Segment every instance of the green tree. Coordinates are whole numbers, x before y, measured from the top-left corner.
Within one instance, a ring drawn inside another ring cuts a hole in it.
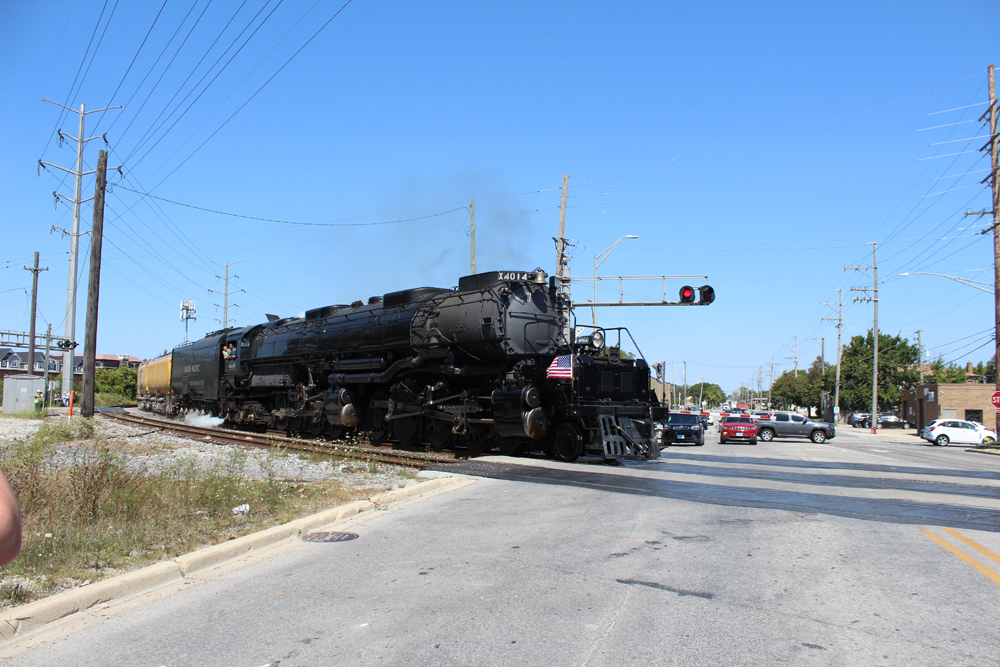
[[[796,371],[786,371],[775,381],[771,388],[772,402],[785,408],[808,405],[809,396],[808,387],[808,371],[800,370]]]
[[[953,363],[946,365],[940,357],[931,364],[931,368],[933,373],[933,380],[939,383],[947,384],[952,383],[964,383],[968,380],[965,369]]]
[[[827,388],[827,376],[831,367],[830,365],[825,363],[821,356],[817,356],[807,372],[800,405],[809,408],[811,413],[812,408],[816,408],[818,411],[822,409],[822,395],[824,391],[833,392],[832,386]]]
[[[899,407],[901,400],[901,390],[913,387],[919,379],[917,367],[918,347],[898,335],[893,336],[879,332],[878,410],[884,410]],[[866,336],[854,336],[841,353],[841,373],[840,406],[842,412],[870,410],[872,399],[873,335],[870,329]],[[831,374],[826,374],[826,385],[829,392]]]
[[[121,395],[132,399],[136,398],[137,378],[137,370],[129,366],[115,369],[101,369],[96,371],[95,378],[95,388],[97,393],[108,393]]]
[[[981,377],[980,382],[986,384],[994,384],[996,381],[996,357],[992,357],[986,362],[982,362],[978,363],[973,371]]]
[[[700,397],[710,407],[714,407],[720,404],[726,400],[726,395],[719,385],[711,383],[698,383],[688,388],[688,395],[692,400],[692,402],[697,403]]]

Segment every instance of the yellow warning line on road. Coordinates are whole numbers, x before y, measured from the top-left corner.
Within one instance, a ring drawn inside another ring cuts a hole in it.
[[[925,527],[921,526],[920,530],[929,538],[951,553],[960,560],[972,567],[991,580],[1000,587],[1000,574],[982,564],[972,557],[934,533]],[[990,557],[997,561],[996,555],[989,552]],[[973,542],[961,536],[962,541]],[[954,534],[950,529],[944,528],[950,534]],[[990,551],[982,547],[981,549],[985,552]]]
[[[958,531],[945,527],[941,529],[953,536],[997,563],[1000,564],[1000,556],[983,546],[959,533]]]

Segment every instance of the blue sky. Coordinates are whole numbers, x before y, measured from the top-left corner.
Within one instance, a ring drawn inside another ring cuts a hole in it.
[[[0,329],[27,331],[30,252],[42,252],[39,330],[64,331],[68,241],[48,230],[70,225],[69,206],[53,207],[53,189],[72,197],[72,181],[53,170],[37,175],[38,159],[72,167],[75,149],[58,145],[54,129],[76,136],[76,122],[41,97],[91,109],[123,104],[125,110],[87,116],[87,137],[107,133],[111,165],[124,167],[107,199],[98,352],[150,357],[183,340],[179,301],[198,301],[192,337],[219,328],[217,263],[234,262],[235,317],[240,325],[418,285],[452,286],[469,271],[468,199],[476,198],[478,269],[554,269],[561,174],[571,175],[567,228],[574,275],[593,276],[594,256],[629,233],[601,267],[600,275],[707,275],[718,296],[710,308],[603,309],[600,324],[629,326],[649,361],[688,363],[688,382],[714,381],[729,392],[774,358],[777,372],[790,368],[794,336],[802,368],[817,356],[824,336],[828,361],[835,358],[836,333],[827,307],[844,289],[844,341],[871,328],[871,305],[851,302],[850,288],[871,282],[844,265],[870,264],[870,240],[879,242],[880,329],[910,337],[919,328],[933,356],[976,363],[991,356],[992,297],[941,277],[897,275],[920,270],[992,282],[992,237],[977,235],[987,222],[961,213],[990,207],[979,118],[987,101],[986,66],[1000,61],[1000,4],[993,2],[770,3],[437,3],[354,1],[318,33],[344,3],[73,0],[0,4],[0,84],[6,95],[0,119],[0,195],[5,203],[0,274]],[[302,225],[224,216],[137,195],[132,190],[206,209]],[[77,328],[82,333],[87,263],[83,261]],[[660,285],[632,283],[634,295],[658,297]],[[84,161],[93,169],[102,140],[89,142]],[[591,283],[574,286],[575,301],[592,299]],[[89,229],[93,212],[84,205],[81,229]],[[93,196],[92,176],[84,181],[85,197]]]

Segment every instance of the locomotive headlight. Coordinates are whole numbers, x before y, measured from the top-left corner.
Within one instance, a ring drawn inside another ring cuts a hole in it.
[[[589,337],[589,342],[590,346],[596,349],[602,349],[604,346],[604,334],[600,331],[596,331]]]

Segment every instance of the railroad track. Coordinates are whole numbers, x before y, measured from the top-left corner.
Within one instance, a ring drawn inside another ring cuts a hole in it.
[[[453,462],[460,458],[451,453],[433,453],[393,449],[388,450],[378,447],[348,444],[338,441],[306,440],[265,433],[255,433],[224,428],[214,428],[200,427],[181,422],[136,415],[120,411],[98,413],[111,420],[145,428],[151,428],[199,441],[222,445],[234,445],[244,447],[269,448],[277,447],[296,452],[315,453],[416,468],[426,468],[436,464]]]

